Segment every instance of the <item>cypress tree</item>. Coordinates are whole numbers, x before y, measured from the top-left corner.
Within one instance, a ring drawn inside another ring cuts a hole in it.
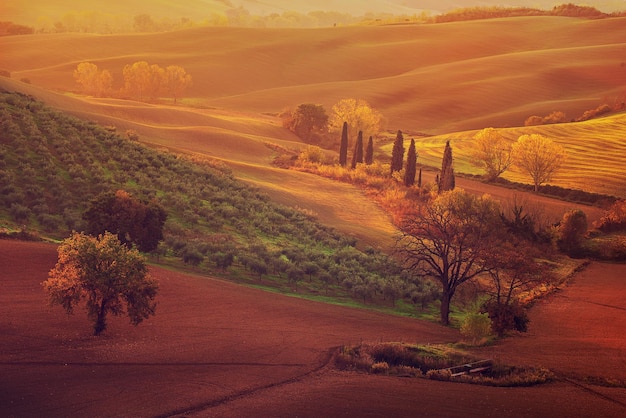
[[[420,188],[421,190],[422,184],[422,170],[421,166],[419,170],[418,181],[418,188]]]
[[[369,140],[366,148],[364,160],[365,164],[370,165],[373,163],[373,139],[370,135]]]
[[[348,126],[347,122],[344,122],[342,132],[340,148],[339,157],[339,162],[341,166],[346,166],[347,162],[348,140]]]
[[[391,163],[391,175],[395,171],[401,171],[403,166],[404,152],[404,141],[402,131],[398,130],[396,139],[395,140],[392,152]]]
[[[363,163],[363,136],[362,131],[359,131],[358,134],[357,141],[355,145],[352,162],[352,169],[355,169],[357,164],[359,163]]]
[[[445,147],[444,152],[442,163],[441,173],[438,184],[439,193],[450,190],[453,190],[455,187],[455,178],[453,168],[453,163],[452,150],[450,145],[450,141],[448,140]]]
[[[417,159],[417,154],[414,139],[411,139],[410,146],[407,155],[407,162],[404,179],[404,182],[407,187],[409,187],[415,184],[416,171]]]

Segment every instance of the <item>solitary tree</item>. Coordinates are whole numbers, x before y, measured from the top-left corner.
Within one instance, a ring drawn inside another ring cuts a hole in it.
[[[415,143],[415,139],[411,139],[411,140],[407,156],[407,163],[405,173],[404,182],[407,187],[409,187],[415,184],[416,171],[417,167],[417,155]]]
[[[453,167],[453,163],[452,150],[450,145],[450,141],[448,140],[445,147],[442,161],[442,165],[441,172],[439,178],[438,185],[438,189],[439,193],[445,192],[451,190],[455,189],[455,177]]]
[[[352,165],[351,165],[353,169],[356,168],[357,164],[359,163],[363,163],[363,135],[362,131],[359,131],[356,144],[355,145],[355,149],[353,154]]]
[[[293,131],[297,136],[307,141],[311,141],[314,134],[318,134],[325,133],[328,128],[328,116],[323,106],[322,105],[308,104],[300,104],[293,112],[291,116],[289,129]]]
[[[441,303],[440,314],[441,322],[445,325],[449,324],[450,303],[459,286],[488,271],[490,267],[488,255],[499,247],[496,243],[500,236],[501,224],[498,205],[495,201],[485,196],[479,197],[461,190],[455,190],[441,194],[421,210],[416,217],[407,219],[402,227],[402,233],[396,244],[396,249],[403,258],[408,269],[420,276],[432,278],[441,285]]]
[[[150,316],[155,314],[156,303],[154,301],[158,288],[156,281],[149,276],[145,260],[137,250],[126,247],[112,234],[106,233],[96,238],[80,233],[75,233],[61,244],[58,249],[58,263],[49,273],[49,278],[42,284],[49,295],[51,304],[59,304],[69,313],[73,313],[74,307],[85,299],[88,318],[94,323],[94,335],[98,335],[107,329],[106,317],[109,313],[116,316],[126,313],[133,325],[137,325]]]
[[[533,182],[535,192],[538,192],[540,185],[551,180],[553,176],[561,167],[566,157],[566,153],[563,147],[555,143],[550,139],[544,136],[537,134],[521,135],[512,148],[512,158],[513,164],[530,176]]]
[[[393,146],[391,160],[390,168],[391,170],[391,174],[396,171],[401,171],[403,167],[404,151],[404,140],[402,132],[398,129],[396,138]]]
[[[83,219],[87,222],[86,232],[95,236],[107,231],[115,234],[122,243],[129,245],[133,244],[137,245],[140,251],[149,252],[155,250],[163,237],[163,229],[167,216],[165,210],[155,202],[147,202],[138,200],[122,189],[115,192],[106,192],[98,196],[91,201],[89,207],[83,215]]]
[[[373,156],[374,152],[373,147],[373,139],[370,135],[366,149],[365,154],[364,160],[365,164],[370,165],[373,163]]]
[[[165,87],[170,95],[174,98],[174,103],[176,103],[178,98],[180,98],[187,88],[191,86],[192,82],[192,77],[188,74],[186,72],[184,68],[176,65],[171,65],[167,67],[166,66],[164,78]]]
[[[347,163],[348,143],[348,126],[347,122],[344,122],[342,132],[340,147],[339,157],[339,161],[340,165],[345,167]]]
[[[355,139],[359,131],[363,131],[366,135],[377,135],[381,128],[382,115],[371,107],[365,100],[359,100],[350,98],[341,100],[332,107],[329,126],[332,132],[336,132],[342,129],[342,123],[347,122],[349,129],[349,136]]]
[[[489,298],[483,305],[483,309],[489,316],[492,321],[492,330],[501,336],[507,331],[513,329],[523,332],[527,331],[527,325],[529,321],[526,310],[519,299],[522,294],[543,283],[547,284],[553,280],[553,276],[546,266],[536,261],[540,251],[521,240],[509,239],[499,245],[498,250],[488,254],[491,266],[488,272],[490,282],[486,289]]]
[[[500,133],[495,128],[486,128],[474,135],[474,139],[470,162],[474,165],[485,170],[487,180],[492,181],[499,177],[503,173],[507,170],[511,163],[511,147]]]

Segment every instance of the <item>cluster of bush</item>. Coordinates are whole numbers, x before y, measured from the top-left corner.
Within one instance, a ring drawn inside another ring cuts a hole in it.
[[[481,373],[476,373],[453,376],[450,369],[466,364],[477,362],[476,358],[446,347],[430,346],[421,346],[398,343],[363,343],[357,346],[344,346],[335,358],[335,366],[341,370],[351,370],[375,374],[382,374],[406,377],[423,377],[433,380],[453,381],[503,387],[509,387],[532,386],[553,381],[555,377],[552,372],[543,368],[510,366],[494,362],[484,362],[490,365]]]
[[[106,208],[112,192],[122,190],[141,202],[154,202],[166,212],[167,218],[163,228],[164,240],[153,252],[159,256],[173,257],[198,269],[213,271],[232,269],[235,274],[243,273],[252,280],[295,286],[301,283],[308,288],[341,296],[350,296],[362,301],[390,304],[401,298],[410,304],[422,304],[437,297],[436,291],[423,281],[407,276],[392,259],[373,249],[363,251],[356,249],[356,241],[320,224],[309,214],[271,202],[268,196],[240,182],[222,164],[199,158],[192,160],[149,149],[110,128],[106,128],[58,113],[27,96],[3,91],[0,95],[0,134],[4,140],[0,147],[0,216],[18,229],[24,226],[58,238],[66,237],[72,230],[88,231],[94,208]]]
[[[620,99],[616,99],[614,104],[610,105],[605,103],[600,105],[596,108],[585,111],[582,115],[577,118],[571,120],[571,122],[580,122],[592,119],[609,114],[610,113],[620,111],[626,107],[626,103],[624,103],[624,98]],[[525,120],[525,126],[536,126],[550,124],[564,123],[569,122],[566,117],[565,113],[560,111],[555,111],[545,116],[531,116]]]
[[[34,34],[34,28],[19,24],[14,23],[9,21],[0,21],[0,36],[8,36],[21,35]]]

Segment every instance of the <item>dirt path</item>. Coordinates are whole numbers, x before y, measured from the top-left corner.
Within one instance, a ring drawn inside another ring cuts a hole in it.
[[[12,417],[175,416],[255,416],[259,417],[320,416],[623,416],[626,411],[626,389],[588,388],[564,382],[523,389],[501,389],[430,381],[341,373],[324,366],[333,347],[365,341],[395,341],[438,343],[458,341],[457,331],[420,321],[302,300],[268,293],[209,278],[185,275],[157,268],[151,270],[161,285],[157,315],[135,328],[120,317],[110,320],[110,329],[101,337],[92,337],[89,323],[80,309],[74,316],[66,316],[59,307],[49,308],[40,285],[57,259],[53,244],[0,241],[0,416]],[[570,325],[572,316],[541,313],[553,305],[547,303],[533,310],[533,330],[528,337],[513,338],[493,348],[503,358],[533,360],[538,340],[546,353],[556,344],[554,361],[558,361],[558,339],[542,339],[541,328],[553,326],[543,321],[557,320]],[[607,305],[623,306],[614,288],[603,290],[602,286],[616,282],[589,283],[590,288],[575,289],[586,281],[576,279],[570,301],[592,290],[599,296],[588,303],[595,308],[604,299]],[[594,345],[598,365],[624,347],[619,334],[614,341]],[[575,353],[581,342],[570,339],[569,347]],[[617,359],[606,368],[616,367]],[[596,333],[593,322],[588,327]]]

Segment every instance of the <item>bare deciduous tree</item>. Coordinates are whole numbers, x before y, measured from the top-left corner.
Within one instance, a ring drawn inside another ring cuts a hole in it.
[[[502,223],[499,217],[499,207],[495,201],[486,196],[478,197],[460,190],[444,192],[423,208],[417,217],[407,220],[403,226],[403,231],[396,244],[396,249],[402,256],[407,267],[419,276],[432,278],[441,284],[441,306],[440,310],[441,322],[445,325],[449,324],[450,303],[458,287],[490,269],[488,254],[498,247],[495,242],[498,238]]]

